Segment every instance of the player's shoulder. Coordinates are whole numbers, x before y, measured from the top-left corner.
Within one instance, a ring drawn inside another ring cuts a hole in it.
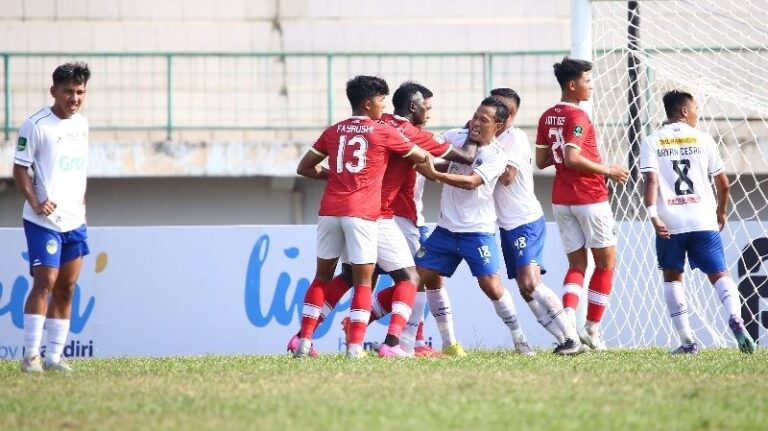
[[[25,123],[29,123],[29,125],[34,127],[51,120],[55,118],[53,113],[49,107],[45,107],[28,117],[25,121]]]
[[[460,147],[464,145],[469,134],[469,130],[464,128],[455,128],[444,131],[441,136],[444,141],[450,143],[451,145]]]

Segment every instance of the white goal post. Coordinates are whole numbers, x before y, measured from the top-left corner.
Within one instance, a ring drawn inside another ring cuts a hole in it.
[[[666,91],[676,88],[690,92],[697,100],[701,117],[698,128],[712,135],[719,146],[731,184],[728,225],[722,233],[730,272],[738,285],[744,304],[741,314],[754,338],[764,344],[768,342],[765,327],[768,322],[768,278],[764,261],[768,259],[768,62],[768,26],[765,21],[768,0],[682,0],[646,1],[572,0],[572,56],[593,61],[593,94],[589,110],[597,129],[602,153],[608,162],[627,165],[633,175],[625,187],[613,187],[611,201],[620,229],[614,292],[604,325],[607,343],[629,347],[656,345],[676,346],[678,341],[665,307],[660,272],[657,268],[653,232],[642,204],[642,181],[637,168],[639,142],[663,122],[664,114],[661,98]],[[701,272],[687,271],[684,283],[696,337],[702,345],[721,347],[735,345],[714,290]]]

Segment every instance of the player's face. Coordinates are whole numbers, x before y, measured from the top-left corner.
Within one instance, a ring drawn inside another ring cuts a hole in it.
[[[503,127],[503,123],[497,123],[495,119],[496,109],[493,107],[481,105],[476,111],[472,119],[469,124],[470,133],[470,137],[472,140],[484,143],[490,142]]]
[[[386,107],[385,99],[385,95],[378,95],[365,100],[364,104],[368,115],[371,119],[376,120],[380,119]]]
[[[581,76],[573,81],[573,87],[572,87],[574,94],[579,101],[586,101],[590,100],[592,88],[591,83],[591,72],[582,72]]]
[[[431,98],[424,99],[419,97],[420,98],[414,98],[412,108],[412,123],[414,126],[421,127],[425,126],[431,118],[431,114],[432,106]]]
[[[60,118],[69,118],[80,110],[84,102],[86,94],[86,84],[78,84],[73,81],[69,81],[57,85],[53,85],[50,89],[51,94],[54,99],[53,110],[56,115]]]

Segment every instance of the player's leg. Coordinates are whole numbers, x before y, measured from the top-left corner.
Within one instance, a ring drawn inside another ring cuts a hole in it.
[[[569,323],[575,327],[575,310],[578,305],[584,282],[584,277],[587,266],[587,252],[585,246],[586,240],[578,220],[572,210],[573,206],[553,204],[553,211],[568,262],[568,269],[564,277],[562,303]]]
[[[672,351],[673,354],[698,354],[698,347],[694,340],[689,318],[689,313],[687,300],[683,286],[684,265],[685,265],[688,233],[674,234],[668,239],[663,239],[657,236],[656,240],[657,264],[662,271],[664,286],[664,296],[667,310],[680,339],[680,346]]]
[[[600,328],[601,323],[608,304],[613,285],[613,271],[615,266],[617,237],[616,238],[614,216],[607,201],[598,204],[581,205],[574,209],[585,236],[587,248],[591,250],[595,266],[594,270],[589,282],[587,318],[584,334],[586,335],[586,344],[595,349],[602,350],[606,348]]]
[[[41,348],[44,326],[51,294],[54,288],[58,276],[61,257],[61,234],[44,228],[24,220],[24,227],[28,248],[30,267],[30,272],[33,277],[33,283],[32,288],[25,302],[23,320],[24,356],[21,366],[22,371],[33,373],[44,371],[41,356]]]
[[[728,315],[728,324],[736,339],[740,350],[744,353],[754,353],[756,344],[747,330],[740,315],[742,305],[738,288],[728,272],[720,233],[716,231],[700,231],[690,233],[689,261],[692,268],[697,268],[706,274],[715,289],[723,307]]]
[[[48,343],[46,353],[44,368],[48,370],[53,370],[67,372],[72,370],[67,363],[61,360],[70,326],[72,299],[75,284],[80,274],[83,262],[83,257],[78,257],[62,264],[52,292],[51,299],[48,309],[46,321]]]
[[[419,328],[422,327],[423,318],[427,300],[426,297],[426,289],[422,283],[417,283],[417,288],[412,307],[412,311],[407,323],[400,336],[400,346],[407,352],[416,354],[416,340]],[[403,217],[395,216],[394,221],[402,233],[406,240],[411,255],[415,256],[422,244],[426,239],[426,226],[423,230],[414,225],[410,220]]]
[[[422,245],[416,256],[415,261],[421,284],[426,288],[426,298],[431,312],[437,324],[442,340],[443,352],[460,356],[466,355],[456,339],[455,335],[451,303],[442,282],[441,275],[451,276],[455,271],[461,261],[460,255],[456,252],[458,241],[455,234],[441,227],[437,227]]]
[[[475,276],[481,289],[491,301],[498,316],[511,332],[516,350],[522,354],[531,355],[536,354],[530,347],[520,325],[513,299],[501,282],[501,278],[498,274],[499,266],[499,251],[496,244],[495,234],[474,234],[472,235],[462,235],[459,247],[463,257],[467,263],[473,276]]]
[[[377,257],[378,225],[376,221],[371,221],[353,217],[342,217],[342,224],[345,234],[346,243],[345,247],[352,269],[353,294],[351,302],[349,318],[349,342],[347,346],[347,358],[352,359],[364,357],[363,343],[370,316],[372,301],[372,283]]]

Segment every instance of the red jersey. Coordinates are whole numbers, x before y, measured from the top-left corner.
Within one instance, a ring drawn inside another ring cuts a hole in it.
[[[327,184],[320,205],[319,216],[349,216],[372,220],[377,220],[380,214],[382,181],[389,157],[394,153],[399,157],[408,156],[413,150],[414,146],[396,129],[366,117],[355,116],[340,122],[326,129],[315,143],[311,150],[320,155],[329,157],[329,172]]]
[[[585,173],[566,167],[564,163],[564,147],[570,145],[580,148],[580,155],[596,163],[602,163],[601,157],[597,147],[595,129],[586,112],[577,106],[572,104],[561,102],[550,108],[543,113],[539,120],[536,144],[538,148],[546,147],[550,148],[556,172],[553,186],[552,199],[552,204],[573,205],[588,204],[602,202],[608,200],[608,190],[604,176],[596,173]]]
[[[381,202],[381,218],[391,218],[395,215],[407,218],[416,224],[417,215],[415,193],[417,172],[413,169],[413,162],[394,154],[390,159],[383,180]],[[435,137],[433,133],[415,126],[406,118],[389,114],[383,114],[381,121],[397,129],[410,141],[436,157],[442,157],[451,151],[452,145]]]

